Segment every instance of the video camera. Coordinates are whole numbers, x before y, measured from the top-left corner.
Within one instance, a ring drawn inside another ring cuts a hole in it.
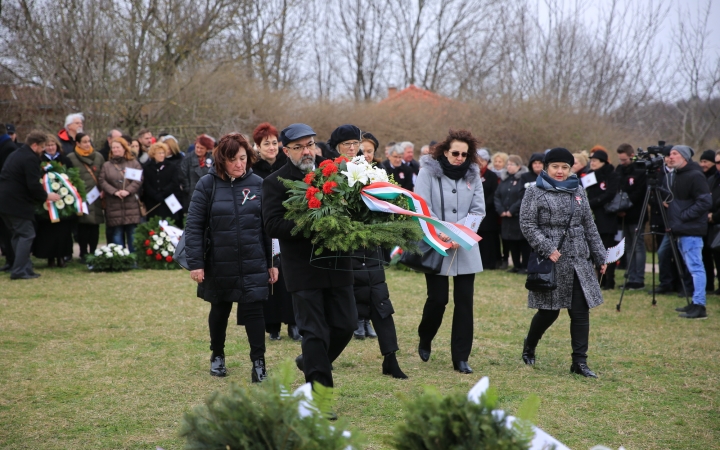
[[[648,173],[652,173],[656,172],[663,167],[664,161],[664,157],[669,155],[672,145],[666,145],[665,141],[659,141],[657,146],[649,146],[645,152],[641,147],[637,149],[635,165],[638,168],[643,169]]]

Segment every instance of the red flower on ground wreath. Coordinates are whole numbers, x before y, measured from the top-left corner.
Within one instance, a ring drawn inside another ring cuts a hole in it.
[[[150,245],[150,240],[146,240],[144,243],[144,246],[149,247]]]
[[[314,179],[314,172],[307,173],[304,179],[304,182],[309,185],[313,183],[312,182]]]
[[[330,194],[333,192],[333,188],[338,186],[337,182],[332,181],[328,181],[323,184],[322,189],[324,194]]]
[[[322,168],[322,172],[323,176],[328,177],[333,174],[338,172],[338,167],[334,164],[331,163]]]
[[[161,259],[162,261],[162,256],[160,254],[156,254],[155,256],[156,260],[160,261]]]
[[[308,203],[308,207],[311,209],[318,209],[322,206],[322,202],[318,199],[314,197],[310,199]]]
[[[151,236],[155,235],[155,234],[154,230],[150,230],[148,234]]]
[[[349,159],[346,157],[341,155],[341,156],[338,157],[334,159],[335,164],[339,164],[343,162],[349,162]]]
[[[312,186],[308,188],[305,195],[308,200],[315,198],[315,194],[319,193],[320,191],[319,189]]]
[[[151,249],[147,249],[146,253],[147,255],[151,255],[153,254],[153,250]]]
[[[320,168],[322,168],[329,164],[333,164],[333,161],[329,159],[322,161],[319,165]]]
[[[172,262],[173,260],[172,256],[168,256],[165,258],[167,262]]]

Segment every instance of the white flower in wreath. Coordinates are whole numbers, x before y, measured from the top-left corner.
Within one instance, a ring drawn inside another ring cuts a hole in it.
[[[69,190],[67,188],[63,187],[62,186],[59,190],[59,194],[62,196],[65,196],[69,194]]]
[[[157,240],[156,243],[161,246],[165,243],[164,239],[161,238]]]
[[[168,252],[163,250],[161,253],[161,254],[163,257],[167,257],[169,254]]]
[[[366,172],[371,183],[378,182],[388,182],[389,180],[388,176],[385,170],[381,168],[376,167]]]
[[[152,238],[153,240],[157,241],[161,238],[157,235],[153,235]]]
[[[64,179],[64,180],[68,180],[69,179],[68,175],[64,174],[60,174],[60,177]]]
[[[175,251],[175,247],[171,244],[169,244],[168,247],[167,246],[169,252],[173,252]]]
[[[104,253],[99,249],[96,249],[96,251],[94,253],[95,256],[100,256]]]
[[[74,197],[70,195],[66,195],[63,200],[66,204],[70,205],[74,203]]]
[[[56,177],[54,173],[48,173],[49,180],[50,179],[55,179]]]
[[[61,186],[60,184],[56,182],[52,182],[51,184],[51,188],[53,191],[57,191],[59,190]]]
[[[167,237],[167,234],[164,232],[162,232],[158,235],[161,235],[159,236],[163,238]]]
[[[62,209],[66,206],[65,205],[64,201],[60,200],[59,200],[55,202],[55,205],[58,209]]]
[[[112,258],[113,256],[111,252],[107,252],[109,253],[105,253],[105,257],[108,258]]]
[[[159,248],[159,245],[153,245],[153,249],[156,250],[160,249]]]
[[[114,248],[114,252],[118,254],[123,254],[124,249],[122,247],[118,246],[117,246]]]
[[[366,174],[365,168],[351,162],[347,164],[347,171],[340,172],[347,177],[348,181],[348,186],[353,187],[355,183],[359,183],[363,185],[367,184],[368,178]]]
[[[47,202],[44,202],[43,205],[42,204],[44,210],[48,211],[49,209]]]
[[[123,255],[128,256],[130,253],[129,248],[128,250],[127,248],[123,250]]]

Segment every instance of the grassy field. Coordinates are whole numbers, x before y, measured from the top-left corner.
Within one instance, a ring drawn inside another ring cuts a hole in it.
[[[674,296],[660,296],[656,307],[650,306],[650,296],[643,292],[627,293],[620,314],[614,310],[620,291],[606,292],[606,303],[592,311],[589,365],[601,378],[589,381],[569,374],[570,359],[569,320],[564,312],[540,344],[536,368],[525,367],[520,359],[521,343],[533,312],[527,309],[522,276],[492,271],[478,275],[475,286],[475,336],[470,364],[476,373],[468,376],[452,371],[449,348],[451,305],[433,348],[432,360],[425,364],[418,358],[416,330],[425,296],[424,278],[418,274],[389,270],[388,277],[401,349],[399,361],[410,380],[396,380],[381,375],[381,356],[375,340],[353,341],[334,365],[338,390],[336,410],[366,435],[371,449],[388,448],[387,437],[404,414],[401,399],[413,396],[432,384],[442,392],[465,391],[486,374],[500,393],[501,405],[512,414],[531,392],[541,397],[538,425],[574,449],[587,449],[597,444],[629,449],[718,449],[720,435],[720,297],[708,297],[708,320],[691,321],[678,318],[673,310],[684,301]],[[177,434],[183,412],[203,402],[210,392],[234,382],[248,385],[250,378],[249,350],[243,328],[230,324],[226,352],[230,375],[223,380],[210,377],[206,303],[194,296],[193,284],[185,271],[136,271],[118,274],[90,273],[76,262],[66,269],[45,270],[39,262],[40,280],[12,281],[4,274],[0,283],[0,447],[16,449],[154,449],[157,445],[169,450],[184,447]],[[266,357],[270,368],[299,354],[300,345],[285,337],[281,342],[268,341]],[[302,382],[301,372],[297,372],[296,385]]]

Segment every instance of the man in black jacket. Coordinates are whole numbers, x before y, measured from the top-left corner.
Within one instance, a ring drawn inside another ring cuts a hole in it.
[[[678,238],[678,249],[692,277],[694,290],[691,304],[677,309],[683,318],[698,319],[706,318],[705,298],[706,276],[702,258],[703,238],[707,232],[708,213],[712,204],[710,191],[704,175],[698,164],[692,161],[692,149],[686,146],[676,145],[671,149],[669,157],[669,165],[676,170],[669,174],[669,183],[673,196],[671,200],[667,202],[669,227]]]
[[[47,139],[46,134],[40,131],[32,131],[27,137],[25,145],[12,153],[7,159],[0,173],[0,196],[3,200],[0,204],[0,217],[12,234],[11,244],[15,255],[15,259],[11,269],[11,279],[30,279],[40,277],[33,271],[30,257],[32,245],[35,236],[33,221],[36,202],[60,200],[60,195],[53,193],[47,194],[39,181],[42,176],[39,156],[44,150]]]
[[[284,152],[289,157],[286,165],[267,177],[263,184],[263,203],[262,207],[265,230],[268,236],[279,240],[286,287],[292,296],[296,321],[302,335],[302,354],[296,360],[299,368],[304,371],[306,382],[317,382],[325,386],[333,387],[331,364],[341,353],[351,339],[356,326],[358,317],[353,290],[354,282],[350,258],[341,257],[310,261],[313,256],[314,247],[310,240],[303,237],[302,233],[292,234],[296,222],[285,219],[286,208],[281,204],[288,199],[287,189],[279,179],[300,180],[324,159],[315,156],[315,132],[306,124],[292,124],[280,132]]]
[[[632,146],[628,144],[621,144],[617,150],[620,163],[616,170],[620,179],[620,190],[626,192],[633,206],[628,210],[618,213],[619,218],[626,244],[626,254],[628,258],[632,250],[630,247],[637,234],[637,239],[633,261],[627,261],[627,283],[624,289],[631,290],[644,289],[644,282],[646,255],[645,243],[642,235],[648,215],[644,215],[643,224],[638,223],[647,186],[644,169],[635,167],[633,163],[635,154]]]
[[[6,272],[12,267],[14,260],[14,254],[12,249],[11,240],[12,235],[9,229],[5,226],[4,221],[0,220],[0,250],[6,259],[6,263],[0,267],[0,272]],[[0,173],[8,156],[17,149],[11,136],[6,132],[4,124],[0,123]]]

